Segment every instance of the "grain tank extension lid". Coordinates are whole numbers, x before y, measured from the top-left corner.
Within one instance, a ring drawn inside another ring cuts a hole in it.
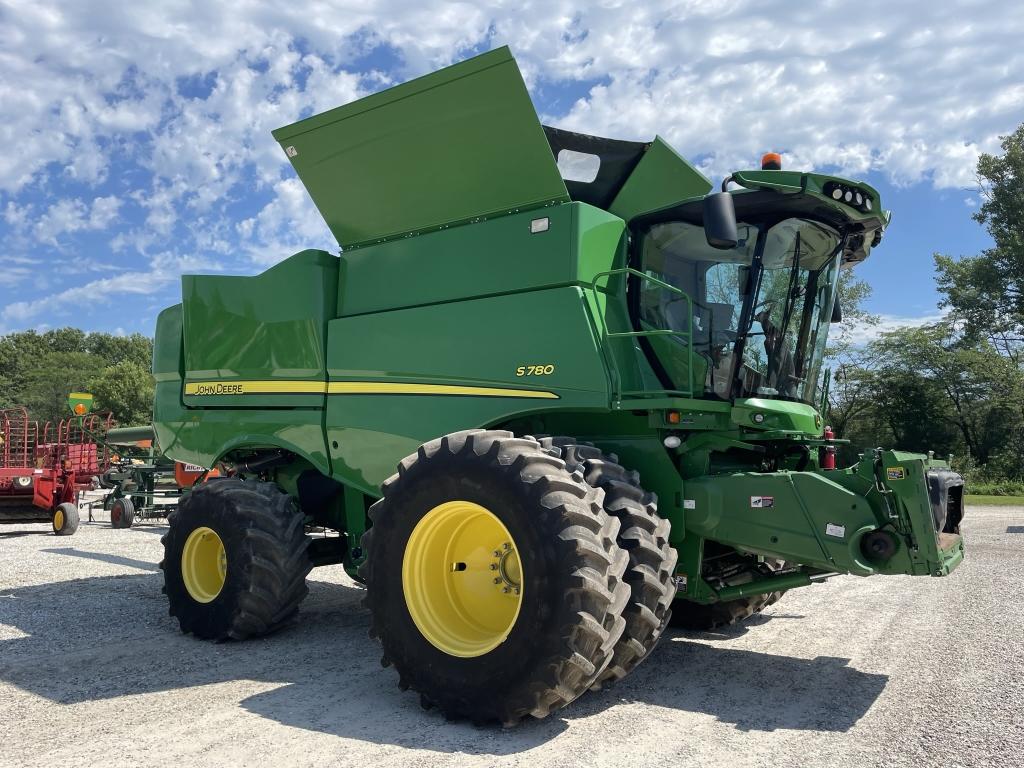
[[[570,199],[516,63],[506,46],[406,83],[273,131],[336,239],[345,248],[527,208]]]

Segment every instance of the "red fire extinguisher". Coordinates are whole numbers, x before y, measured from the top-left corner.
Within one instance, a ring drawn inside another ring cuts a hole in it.
[[[824,470],[834,470],[836,467],[836,447],[833,445],[827,445],[820,448],[820,467]],[[826,441],[831,441],[835,438],[831,426],[825,426],[823,436]]]

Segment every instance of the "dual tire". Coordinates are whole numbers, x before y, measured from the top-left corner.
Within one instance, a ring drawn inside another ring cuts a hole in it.
[[[659,585],[657,598],[647,596],[649,579],[670,582],[676,554],[667,546],[667,529],[653,520],[655,503],[597,450],[562,438],[517,437],[508,432],[473,430],[449,435],[426,444],[400,463],[398,473],[383,483],[383,498],[370,509],[372,524],[362,543],[368,556],[361,573],[368,587],[366,603],[371,612],[371,633],[383,643],[385,665],[395,665],[401,687],[418,691],[425,707],[438,707],[447,717],[512,724],[527,716],[542,717],[574,700],[587,690],[622,677],[650,652],[667,620],[670,598]],[[650,538],[661,560],[648,576],[646,560]],[[465,511],[443,531],[437,521],[457,507]],[[449,543],[433,549],[422,535],[432,529]],[[513,605],[504,613],[486,606]],[[661,544],[648,527],[666,535]],[[473,532],[460,544],[460,531]],[[507,557],[515,558],[511,569],[505,567]]]

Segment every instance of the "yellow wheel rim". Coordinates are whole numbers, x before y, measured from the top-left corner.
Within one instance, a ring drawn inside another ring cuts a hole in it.
[[[192,598],[201,603],[209,603],[219,595],[224,585],[227,571],[227,560],[225,547],[219,535],[210,527],[198,527],[186,539],[181,558],[181,569],[185,587]]]
[[[64,513],[62,509],[57,509],[54,515],[53,521],[53,525],[54,529],[58,531],[62,529],[64,525],[65,519]]]
[[[456,657],[476,657],[490,652],[507,638],[517,619],[523,599],[522,567],[514,541],[502,521],[483,506],[467,501],[450,501],[433,508],[416,525],[406,545],[402,570],[403,590],[409,613],[422,635],[439,650]]]

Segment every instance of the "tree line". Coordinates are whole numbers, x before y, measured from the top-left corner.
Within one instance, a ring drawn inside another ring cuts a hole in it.
[[[68,327],[39,333],[33,330],[13,333],[0,337],[0,409],[16,405],[28,407],[31,420],[56,422],[68,416],[67,395],[75,391],[91,392],[95,396],[94,411],[111,411],[120,425],[147,424],[151,421],[154,386],[151,374],[152,340],[141,334],[122,336],[96,332],[90,333]]]
[[[965,473],[974,492],[1024,493],[1024,238],[1024,124],[1002,141],[1002,155],[982,155],[977,166],[978,191],[982,202],[973,218],[988,231],[994,244],[980,254],[957,258],[941,254],[934,256],[945,317],[940,321],[923,327],[889,331],[859,348],[840,338],[834,352],[829,418],[838,436],[852,441],[843,458],[849,461],[874,446],[894,446],[913,451],[933,450],[940,456],[954,454],[954,465]],[[870,291],[865,284],[847,279],[844,284],[847,302],[857,308]],[[869,324],[878,320],[860,311],[858,321]]]

